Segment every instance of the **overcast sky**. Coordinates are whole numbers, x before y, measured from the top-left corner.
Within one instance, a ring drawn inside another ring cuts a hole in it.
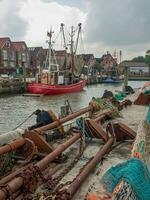
[[[69,30],[72,25],[76,26],[79,22],[83,23],[83,32],[85,53],[94,53],[98,58],[107,51],[112,52],[122,50],[124,59],[128,59],[134,56],[140,55],[144,55],[146,50],[150,48],[150,28],[149,24],[150,18],[150,0],[78,0],[0,0],[0,22],[1,26],[0,31],[0,36],[5,37],[9,36],[12,40],[25,40],[28,46],[45,46],[46,34],[47,30],[52,26],[56,33],[57,33],[62,22],[67,26]]]

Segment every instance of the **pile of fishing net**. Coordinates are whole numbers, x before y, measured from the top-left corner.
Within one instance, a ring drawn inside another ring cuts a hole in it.
[[[127,96],[125,92],[119,91],[115,94],[115,96],[116,100],[120,101],[125,100],[123,99]]]
[[[135,93],[134,89],[130,86],[125,86],[124,90],[126,93],[127,94],[134,94]]]
[[[22,135],[26,132],[22,129],[18,128],[16,129],[11,131],[0,135],[0,146],[7,144],[12,141],[18,138],[22,137]]]
[[[113,97],[118,101],[121,101],[127,96],[125,92],[119,91],[116,92],[116,94],[113,94],[111,91],[105,90],[103,94],[102,99],[105,99]]]
[[[149,200],[150,198],[150,106],[145,121],[141,121],[137,132],[137,136],[132,150],[131,159],[125,162],[110,168],[104,175],[102,179],[102,183],[104,186],[107,192],[109,192],[113,193],[113,199],[116,200],[132,200],[130,199],[137,200]]]
[[[103,177],[102,181],[104,186],[107,191],[113,193],[114,190],[118,184],[122,181],[125,183],[126,183],[132,188],[132,192],[129,193],[129,190],[127,190],[127,184],[126,186],[126,190],[123,186],[122,189],[125,189],[115,194],[114,195],[121,198],[123,192],[124,192],[124,196],[127,196],[123,199],[130,199],[126,197],[129,196],[131,200],[131,196],[133,197],[134,195],[134,199],[143,200],[150,200],[150,172],[146,165],[140,160],[136,158],[133,158],[129,160],[116,166],[111,168],[107,171]]]
[[[93,97],[92,99],[93,103],[94,101],[99,104],[99,105],[101,108],[101,110],[105,110],[109,109],[115,111],[111,113],[110,116],[112,118],[120,117],[121,115],[117,108],[107,99],[103,98],[97,98]]]
[[[113,93],[111,91],[105,90],[103,94],[102,98],[107,98],[114,97]]]

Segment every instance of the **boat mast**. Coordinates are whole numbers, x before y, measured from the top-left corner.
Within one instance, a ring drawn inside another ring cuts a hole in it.
[[[71,41],[70,47],[71,59],[71,68],[72,78],[72,82],[73,84],[74,72],[73,74],[74,66],[74,49],[73,51],[74,40],[73,39],[75,31],[74,32],[74,28],[72,25],[71,30],[71,35],[70,33]]]
[[[71,55],[71,65],[72,63],[71,68],[72,77],[72,81],[73,83],[74,73],[75,64],[74,61],[74,56],[77,50],[79,39],[79,38],[81,31],[81,25],[83,24],[79,23],[78,26],[78,31],[75,47],[75,51],[74,48],[74,42],[73,38],[75,34],[75,31],[72,25],[71,30],[71,35],[70,33],[71,39],[70,49]]]
[[[81,33],[81,25],[83,24],[79,23],[78,26],[79,27],[77,37],[76,43],[75,52],[76,53],[78,45],[80,33]]]
[[[64,30],[64,25],[65,24],[61,23],[61,30],[64,42],[65,55],[64,68],[65,66],[64,80],[65,85],[66,83],[67,69],[67,50],[68,48],[67,47],[65,35]]]
[[[66,51],[67,49],[66,40],[64,30],[64,25],[65,24],[61,23],[61,29],[63,37],[64,43],[64,47]]]
[[[50,32],[47,32],[47,36],[49,37],[48,46],[49,44],[48,57],[48,61],[49,65],[48,63],[48,69],[50,73],[51,71],[51,58],[52,54],[51,56],[52,42],[52,35],[54,32],[53,33],[51,28]]]
[[[64,25],[65,24],[61,23],[61,29],[64,42],[65,54],[65,74],[66,72],[66,66],[67,68],[66,64],[67,65],[66,61],[67,57],[67,49],[68,49],[66,44],[66,40],[64,30]]]
[[[49,38],[48,42],[47,40],[49,48],[48,51],[48,69],[50,73],[56,71],[54,72],[59,72],[59,66],[57,62],[57,60],[55,54],[55,50],[53,49],[52,42],[52,34],[54,33],[51,29],[50,32],[47,33],[47,34]]]

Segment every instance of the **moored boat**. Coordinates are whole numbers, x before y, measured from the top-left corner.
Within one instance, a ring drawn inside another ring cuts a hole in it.
[[[102,83],[122,83],[123,79],[119,78],[107,77],[103,79],[102,78]]]
[[[78,92],[82,91],[86,84],[86,80],[81,80],[77,83],[76,83],[68,85],[52,85],[37,83],[29,83],[28,85],[28,89],[29,93],[36,94],[54,95],[59,94],[70,93],[74,92]]]
[[[75,32],[72,26],[72,31],[70,35],[71,39],[70,50],[70,56],[69,67],[67,64],[67,46],[65,42],[66,41],[64,33],[64,24],[61,24],[61,30],[63,34],[64,39],[65,55],[63,69],[58,65],[54,50],[52,47],[52,33],[53,35],[52,29],[48,34],[49,39],[48,43],[49,47],[47,54],[47,56],[44,68],[42,69],[40,74],[37,74],[37,78],[36,82],[29,83],[27,88],[29,93],[34,94],[38,94],[51,95],[69,93],[82,91],[84,87],[86,84],[86,80],[80,79],[80,76],[77,76],[73,73],[76,71],[75,60],[74,62],[75,56],[75,54],[77,50],[78,41],[79,37],[79,34],[81,30],[81,24],[78,25],[78,38],[74,47],[74,43],[73,38]]]

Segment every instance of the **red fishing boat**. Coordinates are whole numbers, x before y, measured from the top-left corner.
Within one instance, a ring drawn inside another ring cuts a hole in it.
[[[52,85],[37,83],[29,83],[28,85],[28,89],[29,93],[36,94],[52,95],[61,94],[67,93],[78,92],[82,91],[86,84],[86,81],[85,80],[81,80],[77,83],[76,83],[68,85]]]
[[[77,92],[81,92],[86,84],[86,80],[82,80],[81,81],[80,76],[76,77],[74,73],[75,67],[75,63],[74,59],[77,48],[78,41],[79,37],[79,34],[81,30],[81,24],[79,24],[78,35],[75,48],[73,45],[74,43],[73,39],[74,33],[73,27],[72,26],[72,31],[70,35],[71,37],[70,52],[71,50],[70,57],[70,66],[68,69],[67,63],[64,70],[60,70],[60,66],[58,64],[56,59],[55,52],[52,47],[52,31],[48,32],[49,41],[47,41],[49,46],[49,47],[46,60],[44,69],[42,70],[41,74],[38,74],[36,82],[29,83],[27,89],[28,87],[28,92],[32,94],[37,94],[52,95],[68,93]],[[64,44],[65,50],[67,50],[67,45],[65,44],[66,38],[65,40],[64,28],[64,24],[61,24],[61,31],[63,32]],[[66,64],[67,55],[67,54],[66,52],[65,59],[64,59]]]

